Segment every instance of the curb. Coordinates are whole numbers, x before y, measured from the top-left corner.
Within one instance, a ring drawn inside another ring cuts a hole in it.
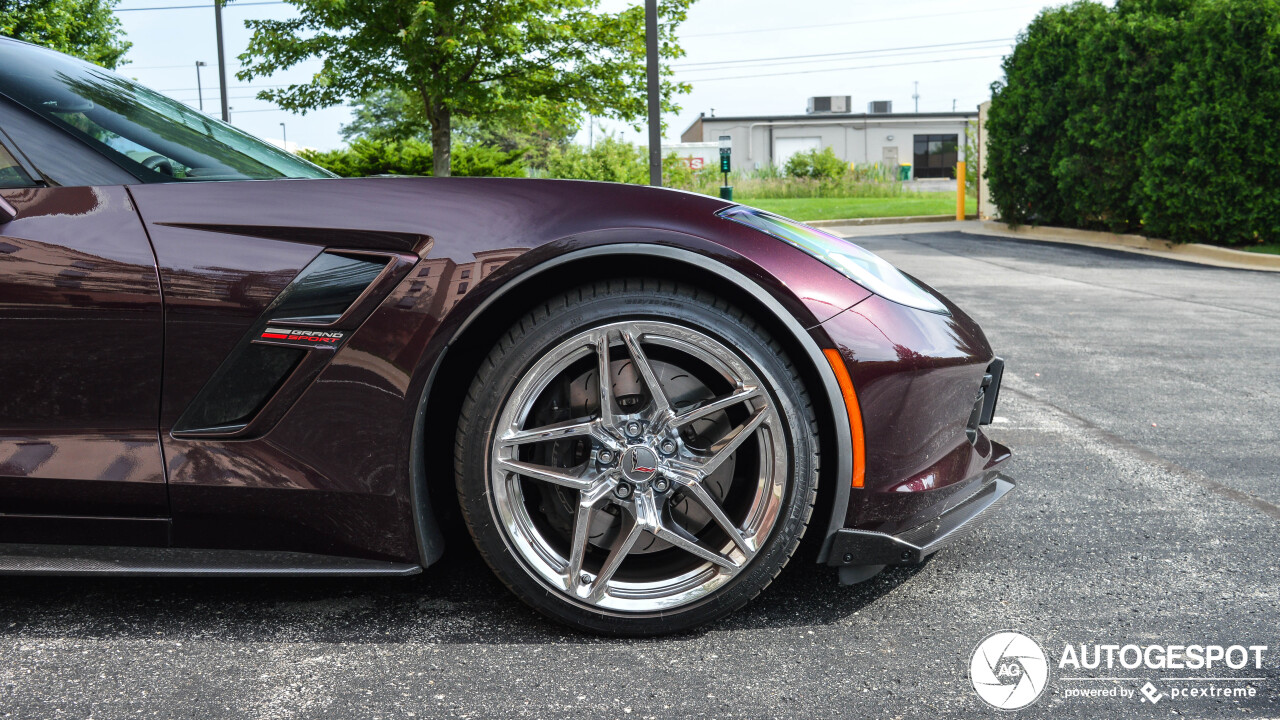
[[[1256,253],[1196,243],[1177,244],[1170,241],[1129,234],[1119,234],[1044,226],[1021,226],[1015,229],[1005,223],[993,221],[983,221],[975,228],[967,228],[961,231],[970,233],[1099,247],[1161,257],[1210,266],[1276,272],[1280,272],[1280,255]]]
[[[825,228],[845,226],[857,226],[914,223],[943,222],[953,222],[957,220],[954,215],[929,215],[925,216],[907,216],[862,218],[804,221],[806,225],[817,228]],[[966,219],[971,220],[976,219],[977,215],[967,215]]]

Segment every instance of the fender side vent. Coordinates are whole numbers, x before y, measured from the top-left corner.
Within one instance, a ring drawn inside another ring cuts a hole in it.
[[[200,429],[227,429],[245,424],[269,399],[297,365],[307,351],[300,349],[265,345],[249,344],[220,368],[176,425],[175,431],[188,432]]]
[[[318,376],[349,337],[418,261],[418,256],[359,250],[326,250],[317,254],[294,278],[254,322],[172,428],[171,435],[180,438],[253,438],[268,431]]]
[[[385,268],[389,258],[372,256],[355,257],[333,252],[324,252],[303,269],[283,293],[271,311],[273,322],[315,325],[328,325],[337,322],[346,310],[358,299]]]

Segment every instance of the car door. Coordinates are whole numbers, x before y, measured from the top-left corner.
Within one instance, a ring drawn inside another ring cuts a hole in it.
[[[0,97],[0,257],[0,542],[66,543],[112,545],[162,545],[168,542],[168,509],[164,467],[158,436],[163,344],[163,310],[155,260],[150,243],[126,188],[127,176],[85,153],[82,146]]]

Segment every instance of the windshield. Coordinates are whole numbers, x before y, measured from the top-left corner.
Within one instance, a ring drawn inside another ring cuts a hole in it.
[[[331,173],[217,120],[107,70],[61,54],[16,42],[0,42],[0,93],[83,140],[142,181],[155,182],[335,177]]]

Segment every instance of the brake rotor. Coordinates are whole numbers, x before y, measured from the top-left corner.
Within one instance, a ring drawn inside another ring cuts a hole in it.
[[[650,358],[650,364],[676,412],[704,401],[714,399],[715,394],[691,374],[673,364]],[[613,393],[624,413],[640,409],[646,400],[645,385],[629,358],[612,362],[610,366]],[[722,411],[690,423],[682,434],[684,442],[695,447],[708,447],[732,429],[728,414]],[[714,520],[699,503],[691,502],[677,490],[667,504],[673,521],[695,535]],[[587,415],[597,410],[599,394],[596,371],[588,371],[573,380],[570,386],[568,401],[572,414],[578,416]],[[594,513],[589,533],[589,542],[596,547],[607,549],[612,545],[621,524],[618,514],[608,511]],[[730,457],[704,480],[704,486],[717,502],[723,502],[727,496],[734,476],[736,457]],[[635,554],[653,553],[669,548],[670,544],[647,534],[630,551]]]

